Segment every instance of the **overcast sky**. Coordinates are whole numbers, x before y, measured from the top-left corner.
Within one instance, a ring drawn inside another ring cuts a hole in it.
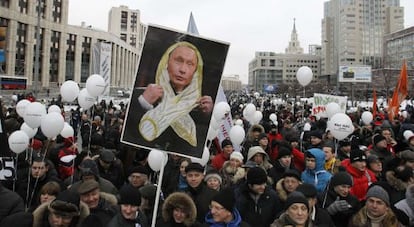
[[[141,13],[141,22],[145,24],[152,23],[183,31],[187,28],[190,12],[192,12],[200,35],[230,43],[230,47],[223,75],[238,74],[244,83],[247,83],[248,64],[254,57],[255,51],[268,51],[283,53],[288,44],[293,26],[293,19],[296,18],[296,26],[302,48],[308,53],[308,44],[321,44],[321,21],[323,17],[323,5],[326,0],[263,0],[257,1],[247,0],[139,0],[69,0],[69,24],[80,25],[83,20],[88,25],[107,31],[108,14],[111,7],[123,5],[127,6],[131,9],[138,9]],[[414,0],[400,0],[401,6],[405,7],[405,27],[414,26]]]

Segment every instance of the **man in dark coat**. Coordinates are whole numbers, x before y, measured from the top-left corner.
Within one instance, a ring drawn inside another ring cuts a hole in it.
[[[204,182],[204,167],[197,163],[190,163],[186,168],[186,178],[188,183],[188,187],[185,192],[192,198],[196,206],[197,210],[197,219],[200,223],[204,223],[205,219],[204,218],[206,214],[207,214],[209,210],[209,206],[212,199],[218,192],[209,188]]]
[[[6,217],[13,214],[24,211],[24,203],[22,198],[16,193],[4,187],[0,181],[0,201],[2,201],[0,205],[0,222]]]
[[[252,226],[263,227],[267,227],[277,218],[277,214],[282,211],[282,206],[280,201],[275,191],[266,185],[267,179],[266,172],[262,168],[258,167],[253,167],[248,170],[247,177],[247,181],[243,184],[238,187],[235,191],[236,204],[236,208],[238,209],[243,220]]]

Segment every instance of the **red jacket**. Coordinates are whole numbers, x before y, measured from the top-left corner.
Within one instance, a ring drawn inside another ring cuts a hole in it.
[[[292,149],[293,163],[294,165],[296,169],[298,169],[301,173],[305,168],[305,157],[304,153],[299,150],[295,148]]]
[[[353,181],[353,185],[351,188],[350,193],[358,198],[359,202],[365,200],[369,185],[377,181],[375,174],[370,170],[366,168],[366,170],[364,171],[360,171],[352,166],[350,160],[351,159],[346,159],[341,162],[341,165],[345,167],[346,171],[352,176]]]
[[[230,159],[225,157],[223,152],[222,152],[218,154],[213,158],[212,163],[211,163],[214,168],[219,171],[222,168],[225,161],[229,160]]]

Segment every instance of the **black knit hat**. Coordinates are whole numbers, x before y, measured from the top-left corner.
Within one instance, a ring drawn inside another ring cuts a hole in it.
[[[79,194],[73,191],[69,190],[65,190],[65,191],[60,192],[55,199],[49,205],[49,210],[50,210],[63,216],[78,216],[80,213],[80,198]]]
[[[126,204],[136,206],[140,206],[141,204],[141,195],[139,189],[130,185],[125,185],[120,189],[119,193],[120,197],[118,204]]]
[[[129,172],[129,176],[134,173],[138,173],[143,174],[148,176],[149,175],[149,171],[146,167],[142,166],[135,166],[131,168]]]
[[[254,168],[250,168],[247,173],[247,183],[250,184],[263,184],[267,182],[267,175],[265,171],[265,170],[260,167],[252,167]]]
[[[307,183],[302,183],[304,184],[300,184],[296,189],[296,191],[301,193],[307,198],[315,198],[317,195],[317,190],[315,186],[311,184]]]
[[[223,148],[228,145],[229,145],[233,146],[232,141],[229,139],[224,139],[221,144],[221,148]]]
[[[191,163],[185,168],[185,172],[187,173],[191,171],[199,172],[204,173],[204,168],[201,164],[197,163]]]
[[[310,137],[314,136],[312,137],[318,137],[316,138],[322,139],[323,135],[324,134],[320,131],[318,130],[314,130],[309,132],[309,137]]]
[[[278,154],[277,159],[279,159],[285,156],[290,156],[292,154],[292,150],[284,146],[280,146],[278,150]]]
[[[99,177],[99,172],[98,167],[95,161],[91,159],[84,159],[79,166],[80,171],[82,176],[89,175],[94,175],[95,177]]]
[[[298,181],[302,181],[301,178],[300,173],[295,169],[289,169],[287,170],[286,170],[284,174],[283,173],[282,178],[289,177],[293,177],[297,179]]]
[[[334,187],[340,185],[347,185],[352,186],[353,184],[353,182],[351,176],[345,171],[341,171],[333,175],[333,177],[331,179],[331,187]]]
[[[373,145],[375,145],[381,141],[384,140],[386,140],[386,138],[380,134],[377,134],[373,136]]]
[[[296,203],[300,203],[305,204],[309,211],[309,203],[306,197],[300,192],[295,191],[291,193],[290,193],[285,203],[285,210],[287,210],[292,204]]]
[[[366,161],[367,159],[367,158],[364,152],[359,149],[360,148],[354,148],[356,149],[352,149],[350,153],[350,160],[352,164],[352,162],[361,161]]]
[[[212,201],[214,201],[218,203],[223,206],[226,210],[232,212],[234,208],[236,202],[233,190],[230,188],[226,188],[222,190],[212,198]]]
[[[258,140],[260,140],[264,138],[268,138],[266,133],[261,133],[258,138]]]

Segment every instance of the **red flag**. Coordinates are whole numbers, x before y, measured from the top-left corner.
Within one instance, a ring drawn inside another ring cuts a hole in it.
[[[405,99],[408,94],[408,79],[406,62],[404,59],[403,64],[400,73],[400,77],[398,81],[392,97],[392,99],[389,104],[388,110],[389,120],[393,120],[394,118],[398,113],[400,104]]]
[[[373,102],[372,113],[374,118],[376,117],[377,111],[377,97],[375,87],[373,90]]]

